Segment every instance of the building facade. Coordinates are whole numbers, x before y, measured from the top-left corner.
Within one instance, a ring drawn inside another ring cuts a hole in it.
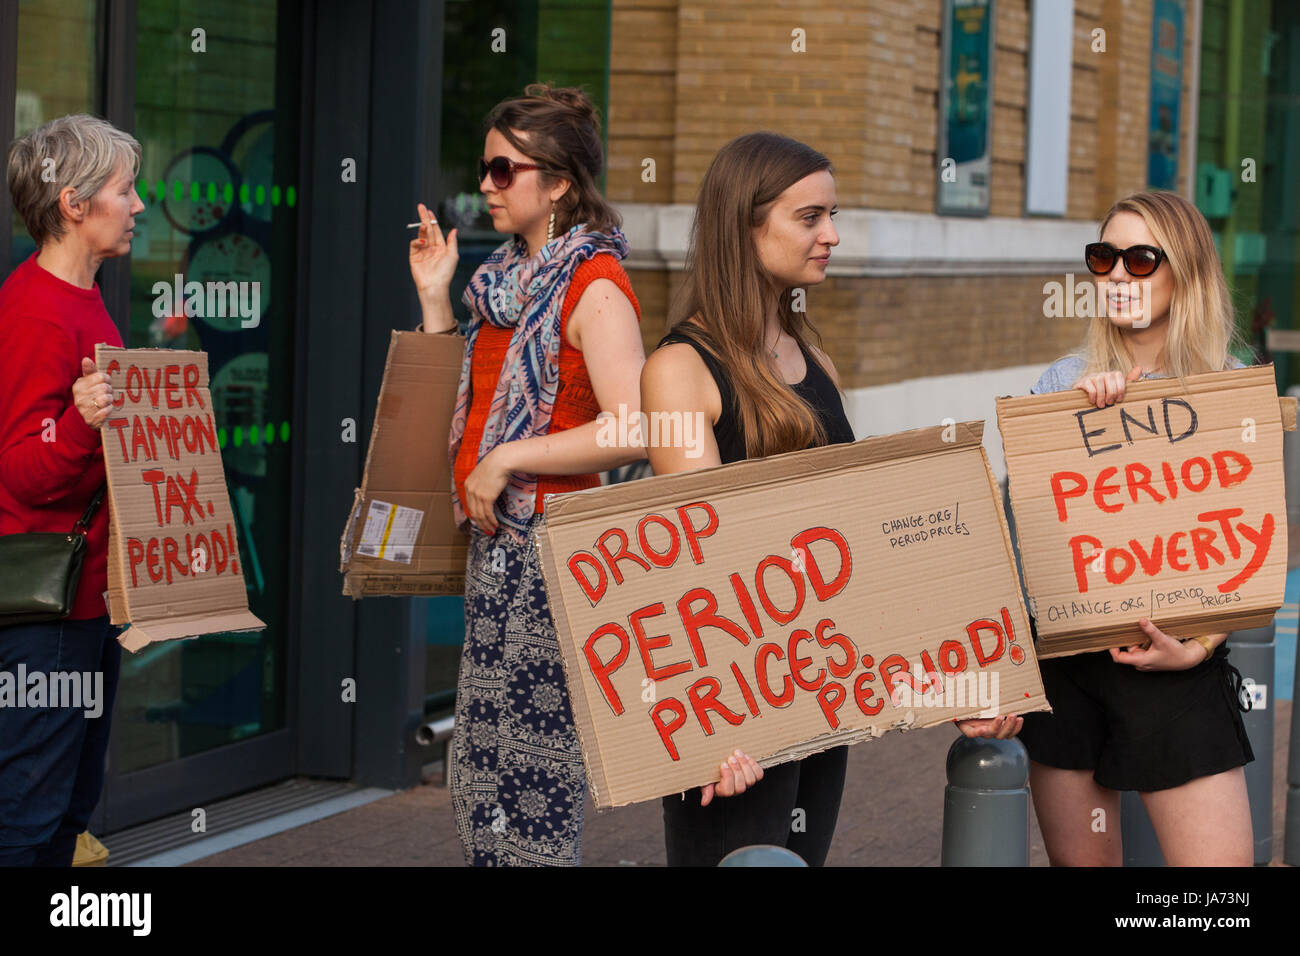
[[[1147,187],[1149,90],[1152,64],[1153,2],[996,0],[991,7],[992,43],[989,196],[986,215],[942,216],[935,212],[943,158],[938,144],[946,0],[878,0],[856,4],[814,2],[794,8],[732,0],[614,0],[611,56],[609,193],[627,216],[648,345],[657,342],[684,255],[695,192],[714,151],[737,134],[767,128],[808,143],[830,157],[836,172],[840,246],[833,252],[827,282],[807,292],[808,312],[840,374],[858,436],[934,424],[945,418],[993,420],[994,396],[1025,393],[1045,366],[1082,342],[1084,320],[1046,317],[1044,284],[1086,280],[1081,251],[1115,198]],[[1047,109],[1068,115],[1064,207],[1059,214],[1027,213],[1026,171],[1035,158],[1029,116],[1034,94],[1053,98]],[[1070,57],[1067,85],[1031,90],[1033,12],[1055,8],[1058,14],[1037,41]],[[1194,71],[1197,5],[1189,3],[1182,29],[1179,126],[1185,131],[1195,127]],[[1177,189],[1191,197],[1191,150],[1184,134],[1177,157]],[[1000,443],[991,427],[985,439],[1000,474]],[[656,181],[643,181],[646,158],[655,158]]]
[[[836,169],[840,239],[825,283],[807,291],[807,309],[838,369],[858,436],[992,415],[995,395],[1024,393],[1045,366],[1081,342],[1085,320],[1049,315],[1045,285],[1086,280],[1081,254],[1113,200],[1158,181],[1195,198],[1214,228],[1246,335],[1266,345],[1265,328],[1294,329],[1296,248],[1300,16],[1283,0],[816,0],[797,6],[728,0],[384,0],[321,4],[307,0],[25,0],[0,5],[0,127],[8,139],[66,112],[94,111],[135,134],[144,147],[139,192],[147,207],[130,258],[105,262],[98,283],[128,345],[207,350],[223,453],[252,607],[267,631],[157,644],[125,661],[106,788],[94,829],[107,834],[293,776],[383,787],[411,786],[432,754],[416,745],[413,731],[431,714],[449,712],[463,633],[459,599],[349,599],[341,596],[338,539],[359,479],[390,334],[419,320],[405,256],[415,204],[423,200],[460,231],[462,259],[452,299],[501,237],[492,232],[473,176],[489,109],[533,80],[585,85],[607,120],[607,192],[624,215],[647,349],[665,333],[668,304],[680,281],[696,190],[714,152],[734,136],[761,128],[788,134],[826,153]],[[263,292],[256,326],[158,313],[153,285],[175,277],[258,282]],[[0,272],[5,274],[33,250],[5,195],[0,196]],[[1288,353],[1277,347],[1279,385],[1292,384]],[[996,428],[985,439],[1000,471]]]

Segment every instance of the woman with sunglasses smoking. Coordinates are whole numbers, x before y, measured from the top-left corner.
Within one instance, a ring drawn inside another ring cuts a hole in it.
[[[1252,865],[1253,840],[1243,766],[1253,759],[1234,690],[1241,677],[1227,661],[1226,634],[1179,640],[1143,618],[1148,644],[1040,661],[1041,675],[1053,712],[1024,714],[1020,736],[1031,758],[1031,793],[1052,865],[1121,865],[1120,791],[1139,790],[1168,865]],[[1081,349],[1051,365],[1030,392],[1037,394],[1080,388],[1099,409],[1124,398],[1127,382],[1242,367],[1228,350],[1237,342],[1232,305],[1208,224],[1193,204],[1170,192],[1139,192],[1116,203],[1102,222],[1101,241],[1086,246],[1086,264],[1096,278],[1099,308]],[[1096,830],[1097,808],[1105,811],[1106,826]]]
[[[471,314],[450,442],[456,521],[472,534],[466,572],[465,641],[459,673],[450,786],[459,834],[470,865],[578,865],[586,788],[585,773],[532,531],[542,514],[546,495],[598,486],[597,473],[643,459],[641,447],[606,447],[598,442],[597,414],[605,410],[636,415],[640,406],[638,379],[644,361],[639,306],[620,260],[628,254],[618,215],[598,192],[603,156],[597,113],[584,91],[533,84],[520,97],[498,103],[489,116],[479,180],[495,230],[512,235],[474,273],[463,299]],[[421,203],[419,236],[410,245],[410,263],[428,333],[456,332],[448,291],[458,258],[456,229],[445,238],[429,210]]]

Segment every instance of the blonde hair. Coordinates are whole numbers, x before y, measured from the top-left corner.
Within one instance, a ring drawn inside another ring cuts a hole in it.
[[[1140,215],[1156,243],[1166,254],[1161,266],[1172,270],[1172,285],[1164,357],[1164,372],[1170,378],[1231,368],[1231,349],[1242,344],[1230,296],[1208,223],[1192,203],[1176,193],[1165,191],[1143,191],[1115,202],[1101,223],[1100,236],[1114,216],[1124,211]],[[1085,364],[1085,374],[1106,371],[1129,372],[1133,360],[1124,344],[1122,333],[1104,314],[1094,318],[1079,354]]]
[[[135,138],[100,118],[86,114],[60,116],[10,143],[7,159],[7,180],[15,211],[20,215],[37,247],[42,247],[46,241],[59,239],[67,230],[59,205],[60,191],[72,186],[75,201],[89,203],[94,195],[111,179],[123,163],[129,163],[133,180],[138,173],[141,159],[141,146]]]

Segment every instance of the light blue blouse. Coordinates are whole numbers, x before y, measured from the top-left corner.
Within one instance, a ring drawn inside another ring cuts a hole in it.
[[[1086,363],[1080,355],[1073,353],[1056,361],[1045,370],[1036,383],[1030,390],[1030,394],[1043,394],[1068,390],[1083,373]],[[1244,368],[1244,364],[1235,357],[1230,357],[1232,368]],[[1143,380],[1162,378],[1166,376],[1147,373],[1142,376]]]

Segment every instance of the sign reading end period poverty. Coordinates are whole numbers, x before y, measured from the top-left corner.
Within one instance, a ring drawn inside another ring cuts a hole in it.
[[[1098,410],[1078,389],[1038,396],[998,399],[997,414],[1006,454],[1012,504],[1025,581],[1035,613],[1040,658],[1060,656],[1147,641],[1137,622],[1145,616],[1164,631],[1182,638],[1266,625],[1283,600],[1287,557],[1287,530],[1281,432],[1295,428],[1295,399],[1278,399],[1272,366],[1261,367],[1128,384],[1124,401]]]
[[[738,746],[767,767],[898,728],[929,727],[961,717],[1046,710],[1006,527],[981,443],[982,421],[909,432],[552,497],[537,533],[550,607],[555,619],[574,715],[596,807],[618,806],[718,781],[720,762]]]
[[[259,630],[266,625],[249,611],[232,510],[227,493],[211,399],[206,353],[160,349],[129,350],[98,344],[95,359],[97,368],[109,375],[114,394],[114,410],[101,429],[111,508],[108,571],[110,613],[113,624],[131,623],[118,640],[132,652],[152,642],[218,632]]]

